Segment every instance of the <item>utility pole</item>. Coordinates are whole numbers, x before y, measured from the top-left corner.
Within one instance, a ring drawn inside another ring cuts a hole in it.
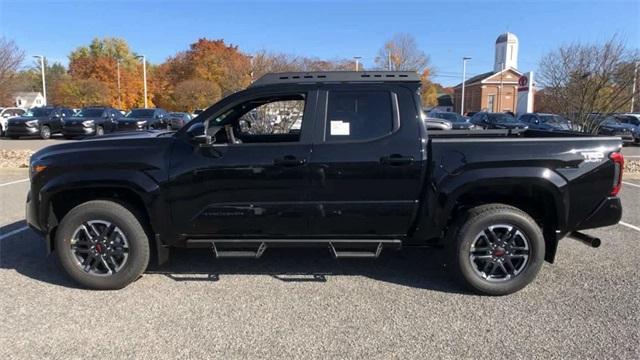
[[[45,77],[44,58],[44,56],[40,55],[35,55],[34,58],[39,58],[40,60],[41,69],[42,85],[44,102],[44,106],[48,105],[47,104],[46,84]]]
[[[356,72],[359,71],[359,59],[361,59],[361,56],[356,56],[354,57],[355,61],[355,70]]]
[[[464,116],[464,111],[465,91],[466,71],[466,62],[472,58],[470,57],[464,57],[462,58],[463,62],[463,67],[462,86],[461,103],[460,114]]]
[[[119,59],[117,59],[117,83],[118,99],[119,109],[122,109],[121,94],[121,90],[120,71],[120,64],[121,60]]]
[[[633,81],[632,88],[631,107],[631,111],[633,114],[634,110],[634,101],[636,94],[636,85],[637,79],[638,67],[640,63],[640,61],[636,61],[635,64]]]
[[[142,58],[143,68],[143,72],[144,92],[144,107],[146,108],[148,107],[147,98],[147,83],[146,64],[146,59],[145,55],[140,55],[142,56],[137,56],[138,59]]]

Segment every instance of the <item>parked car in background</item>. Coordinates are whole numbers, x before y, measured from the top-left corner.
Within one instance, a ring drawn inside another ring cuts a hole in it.
[[[481,128],[471,123],[468,118],[457,113],[451,112],[431,112],[428,117],[443,119],[449,121],[452,125],[452,129],[461,130],[475,129],[479,129]]]
[[[26,111],[26,110],[19,108],[14,108],[8,107],[10,108],[0,108],[0,136],[4,136],[7,127],[8,119],[14,117],[23,115]]]
[[[625,144],[636,143],[640,143],[640,127],[627,123],[622,122],[621,119],[628,120],[624,115],[610,115],[605,118],[600,125],[598,133],[602,135],[620,136]]]
[[[528,125],[518,121],[510,114],[505,113],[483,112],[479,112],[474,114],[471,118],[470,122],[475,125],[481,127],[485,129],[527,129]]]
[[[157,108],[155,109],[139,108],[137,109],[133,109],[123,117],[118,120],[118,131],[130,131],[167,128],[167,121],[166,117],[167,113],[164,109]]]
[[[184,125],[192,119],[191,115],[187,113],[181,112],[172,112],[167,115],[168,123],[169,123],[168,128],[169,129],[173,130],[177,130],[184,126]]]
[[[6,136],[15,139],[25,136],[39,136],[43,139],[49,139],[53,134],[60,133],[62,129],[62,119],[73,116],[73,110],[61,107],[37,107],[30,110],[21,116],[9,119],[7,125]]]
[[[197,109],[193,111],[191,115],[193,117],[191,118],[195,118],[198,115],[204,111],[204,109]]]
[[[542,113],[527,113],[519,116],[517,119],[519,122],[524,123],[529,126],[530,129],[540,130],[555,131],[568,131],[572,130],[570,122],[562,116],[554,114]]]
[[[119,111],[110,107],[87,107],[82,109],[74,116],[64,119],[62,133],[67,138],[71,138],[79,136],[95,135],[98,136],[104,135],[105,132],[112,132],[117,130],[117,122],[122,116]]]

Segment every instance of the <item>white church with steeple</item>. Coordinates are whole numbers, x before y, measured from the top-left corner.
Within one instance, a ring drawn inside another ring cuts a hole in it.
[[[506,32],[499,35],[495,42],[494,65],[492,70],[478,75],[473,75],[465,79],[465,94],[464,109],[461,109],[462,83],[455,86],[453,99],[455,110],[463,113],[480,111],[495,112],[506,112],[521,113],[533,111],[533,102],[532,73],[523,74],[518,68],[519,38],[511,32]],[[473,58],[469,61],[474,62]]]

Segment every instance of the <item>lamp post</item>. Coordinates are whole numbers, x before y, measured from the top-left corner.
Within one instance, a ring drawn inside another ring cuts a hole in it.
[[[32,57],[40,59],[41,70],[42,82],[43,93],[44,103],[45,107],[47,104],[46,83],[45,78],[44,59],[44,56],[40,55],[35,55]]]
[[[356,56],[354,57],[355,61],[355,70],[356,72],[359,71],[359,60],[363,57],[359,56]]]
[[[462,84],[461,105],[460,114],[464,116],[464,109],[465,91],[466,71],[466,62],[472,58],[470,57],[464,57],[462,58],[463,62],[463,69]]]
[[[121,59],[117,59],[117,85],[118,97],[119,109],[122,109],[121,95],[121,91],[120,72],[120,67]]]
[[[144,91],[144,107],[146,108],[148,107],[147,98],[147,83],[146,64],[146,59],[145,55],[140,55],[135,58],[142,59],[143,67],[143,73]]]
[[[636,85],[637,79],[638,67],[640,63],[640,61],[636,61],[635,64],[633,81],[632,88],[631,107],[631,108],[630,112],[633,113],[634,111],[634,99],[636,95]]]

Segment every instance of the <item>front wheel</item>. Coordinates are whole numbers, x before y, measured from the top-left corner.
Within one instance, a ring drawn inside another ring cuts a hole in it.
[[[103,136],[104,134],[104,128],[101,126],[97,126],[96,131],[96,136]]]
[[[476,207],[467,211],[452,229],[452,240],[455,245],[455,268],[462,282],[474,292],[487,295],[505,295],[513,293],[523,288],[534,280],[541,267],[544,260],[545,244],[541,229],[533,219],[526,213],[514,207],[501,204],[491,204]]]
[[[40,137],[45,140],[50,139],[51,135],[51,130],[49,126],[45,125],[43,125],[40,130]]]
[[[78,205],[65,215],[60,224],[55,239],[55,249],[62,265],[71,278],[86,288],[102,290],[120,289],[135,281],[145,270],[149,261],[149,241],[143,227],[134,213],[125,206],[111,201],[95,200]]]

